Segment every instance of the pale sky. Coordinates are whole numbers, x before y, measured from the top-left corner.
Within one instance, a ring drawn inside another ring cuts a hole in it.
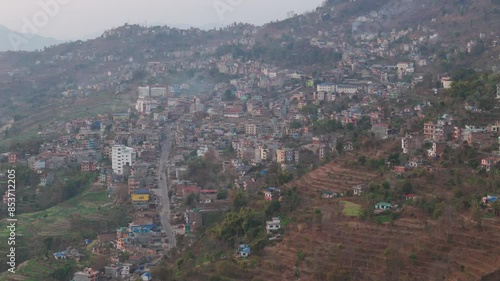
[[[148,25],[171,25],[180,27],[193,26],[203,28],[209,26],[222,26],[234,22],[246,22],[259,25],[272,21],[286,18],[287,12],[292,11],[299,13],[312,10],[321,5],[324,0],[3,0],[0,4],[0,24],[15,31],[32,33],[35,28],[35,33],[47,37],[52,37],[62,40],[85,39],[101,35],[104,30],[123,25],[124,23]],[[47,8],[42,7],[41,3],[47,3]]]

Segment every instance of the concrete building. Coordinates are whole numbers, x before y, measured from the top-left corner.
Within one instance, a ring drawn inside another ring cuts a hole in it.
[[[152,110],[156,109],[158,106],[158,102],[154,100],[149,100],[141,98],[137,100],[135,109],[140,113],[150,114]]]
[[[82,271],[76,272],[74,275],[73,281],[97,281],[98,279],[99,272],[94,270],[91,268],[87,268]]]
[[[452,133],[453,129],[453,128],[450,123],[443,120],[440,120],[436,123],[430,122],[424,123],[424,135],[427,140],[433,140],[439,142],[444,141],[446,140],[449,133]]]
[[[152,87],[150,90],[150,96],[155,97],[166,97],[167,95],[167,88],[165,87]]]
[[[336,85],[336,92],[342,94],[353,94],[357,93],[358,89],[359,89],[358,86],[354,85],[344,84],[338,84],[340,85]]]
[[[317,85],[317,92],[337,93],[346,94],[354,94],[358,91],[359,87],[356,85],[344,84],[326,83],[322,83]],[[324,100],[324,95],[323,98]]]
[[[332,83],[321,83],[317,85],[317,92],[335,92],[336,88],[336,84]]]
[[[270,233],[275,232],[277,231],[281,228],[280,219],[279,217],[273,217],[271,221],[266,221],[266,230],[267,234],[272,234]]]
[[[123,175],[123,170],[124,166],[129,165],[127,166],[132,166],[135,161],[136,157],[136,152],[131,148],[127,147],[123,145],[114,145],[112,149],[112,168],[114,173],[119,175]]]
[[[388,124],[384,124],[380,123],[382,124],[374,124],[372,128],[372,131],[377,139],[387,139],[389,135],[389,126]]]
[[[257,125],[253,123],[249,123],[251,124],[245,124],[245,131],[246,135],[256,135],[257,133]]]
[[[284,163],[286,160],[286,150],[284,149],[277,149],[276,153],[277,155],[276,160],[277,158],[277,163]]]
[[[448,77],[442,77],[441,80],[441,84],[442,82],[443,89],[450,89],[453,81]]]
[[[150,96],[150,90],[149,86],[145,87],[138,87],[139,98],[145,98]]]
[[[402,147],[402,152],[405,154],[412,154],[412,153],[423,145],[425,141],[425,137],[421,135],[407,135],[401,139]]]
[[[258,146],[255,150],[255,160],[258,161],[263,161],[268,160],[268,156],[270,152],[270,150],[261,146]]]

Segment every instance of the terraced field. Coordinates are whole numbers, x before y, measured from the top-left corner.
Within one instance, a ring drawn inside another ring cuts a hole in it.
[[[357,217],[345,216],[343,200],[356,202],[356,198],[330,199],[319,198],[318,194],[325,190],[347,191],[357,184],[366,184],[377,178],[374,174],[346,169],[332,163],[318,169],[288,186],[298,186],[298,191],[303,198],[302,208],[295,216],[295,220],[287,226],[283,242],[265,249],[257,276],[264,280],[429,280],[454,280],[465,281],[480,280],[484,277],[500,270],[500,224],[499,218],[483,219],[480,229],[468,216],[461,214],[448,214],[435,221],[431,219],[419,209],[409,206],[405,206],[399,219],[392,223],[380,223],[362,222]],[[314,219],[315,209],[320,209],[322,216],[321,220]]]
[[[498,221],[487,221],[485,227],[480,232],[471,225],[461,228],[445,231],[425,230],[421,220],[409,218],[400,219],[392,225],[387,224],[379,225],[362,223],[341,217],[336,217],[323,222],[320,229],[313,227],[290,225],[288,235],[281,244],[266,248],[261,269],[260,277],[269,280],[291,280],[298,276],[302,280],[342,280],[334,278],[341,268],[352,280],[481,280],[481,277],[500,269],[500,247],[497,241],[500,237]],[[433,226],[438,227],[434,221]]]
[[[352,191],[353,186],[361,184],[367,184],[378,177],[375,173],[343,168],[338,163],[330,163],[307,174],[297,181],[287,185],[290,186],[297,186],[300,195],[311,198],[315,198],[324,191],[332,191],[343,192]]]

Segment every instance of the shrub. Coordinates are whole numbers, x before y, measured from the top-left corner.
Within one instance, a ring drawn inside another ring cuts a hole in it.
[[[409,258],[410,262],[414,264],[416,262],[417,258],[417,256],[415,252],[412,252],[409,256]]]

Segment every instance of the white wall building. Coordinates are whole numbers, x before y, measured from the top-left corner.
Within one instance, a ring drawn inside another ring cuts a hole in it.
[[[140,113],[150,114],[152,110],[156,109],[158,106],[158,102],[154,100],[138,99],[136,103],[136,110]]]
[[[165,87],[152,87],[150,90],[150,95],[153,97],[166,97],[167,95],[167,88]]]
[[[150,90],[149,86],[145,87],[138,87],[139,98],[143,98],[151,96],[150,95]]]
[[[317,91],[320,92],[334,92],[336,89],[336,84],[332,83],[321,83],[317,85]]]
[[[112,149],[112,168],[114,173],[119,175],[123,175],[123,167],[126,165],[132,166],[135,161],[136,157],[136,153],[133,148],[130,148],[123,145],[114,145]]]
[[[359,87],[357,85],[345,84],[324,83],[322,83],[317,85],[317,92],[337,93],[346,94],[354,94],[358,91]]]
[[[453,82],[449,77],[445,77],[441,78],[441,84],[442,82],[443,89],[450,89],[452,85],[452,81]]]
[[[272,221],[266,221],[266,228],[267,234],[271,234],[273,232],[277,231],[281,228],[280,219],[279,217],[274,217],[273,216]]]

